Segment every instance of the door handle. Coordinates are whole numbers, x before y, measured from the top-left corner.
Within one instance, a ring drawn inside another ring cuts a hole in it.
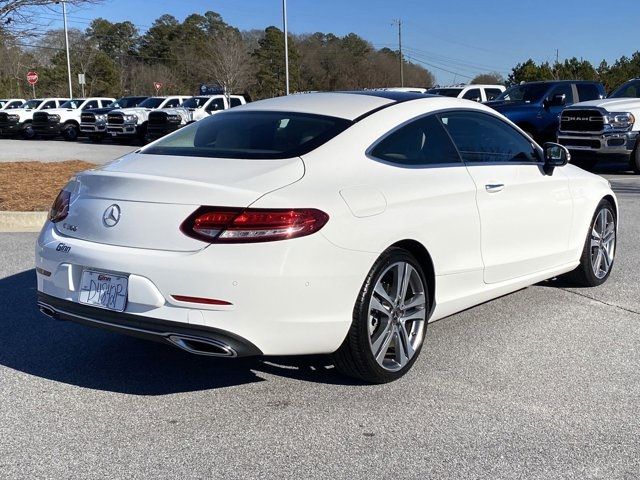
[[[503,190],[505,186],[504,184],[494,183],[492,184],[487,184],[486,183],[485,188],[488,193],[495,193],[499,192]]]

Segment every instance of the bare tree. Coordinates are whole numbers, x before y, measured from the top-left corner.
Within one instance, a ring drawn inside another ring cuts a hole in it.
[[[203,69],[208,77],[209,77],[219,84],[229,94],[234,93],[238,93],[247,87],[248,78],[252,67],[250,63],[246,45],[241,36],[235,29],[226,29],[215,36],[210,37],[202,62]]]
[[[103,0],[0,0],[0,31],[9,32],[16,36],[21,37],[27,36],[39,28],[49,24],[49,20],[43,20],[43,17],[38,15],[45,8],[51,8],[62,1],[65,1],[69,5],[76,5],[101,3]]]

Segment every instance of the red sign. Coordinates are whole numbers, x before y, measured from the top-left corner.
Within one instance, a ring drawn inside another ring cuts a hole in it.
[[[157,93],[161,88],[162,88],[163,84],[159,82],[154,82],[154,86],[156,90]]]
[[[30,85],[35,85],[38,81],[38,73],[34,71],[29,71],[27,74],[27,80]]]

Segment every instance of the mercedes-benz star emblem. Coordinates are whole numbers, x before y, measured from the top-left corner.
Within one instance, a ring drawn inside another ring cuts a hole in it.
[[[106,209],[103,215],[103,222],[105,226],[109,227],[113,227],[119,222],[121,213],[120,208],[117,204],[113,204]]]

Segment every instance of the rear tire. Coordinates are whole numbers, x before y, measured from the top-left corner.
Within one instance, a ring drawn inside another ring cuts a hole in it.
[[[568,282],[577,286],[592,287],[602,285],[608,278],[612,270],[615,259],[615,251],[617,244],[617,219],[614,207],[609,200],[602,200],[597,207],[591,222],[578,267],[573,271],[567,274],[565,278]]]
[[[332,355],[335,366],[343,374],[370,383],[386,383],[402,377],[412,366],[418,357],[422,347],[427,327],[427,318],[430,303],[426,278],[422,268],[414,256],[405,250],[392,247],[381,255],[371,269],[362,287],[355,304],[352,325],[341,347]]]

